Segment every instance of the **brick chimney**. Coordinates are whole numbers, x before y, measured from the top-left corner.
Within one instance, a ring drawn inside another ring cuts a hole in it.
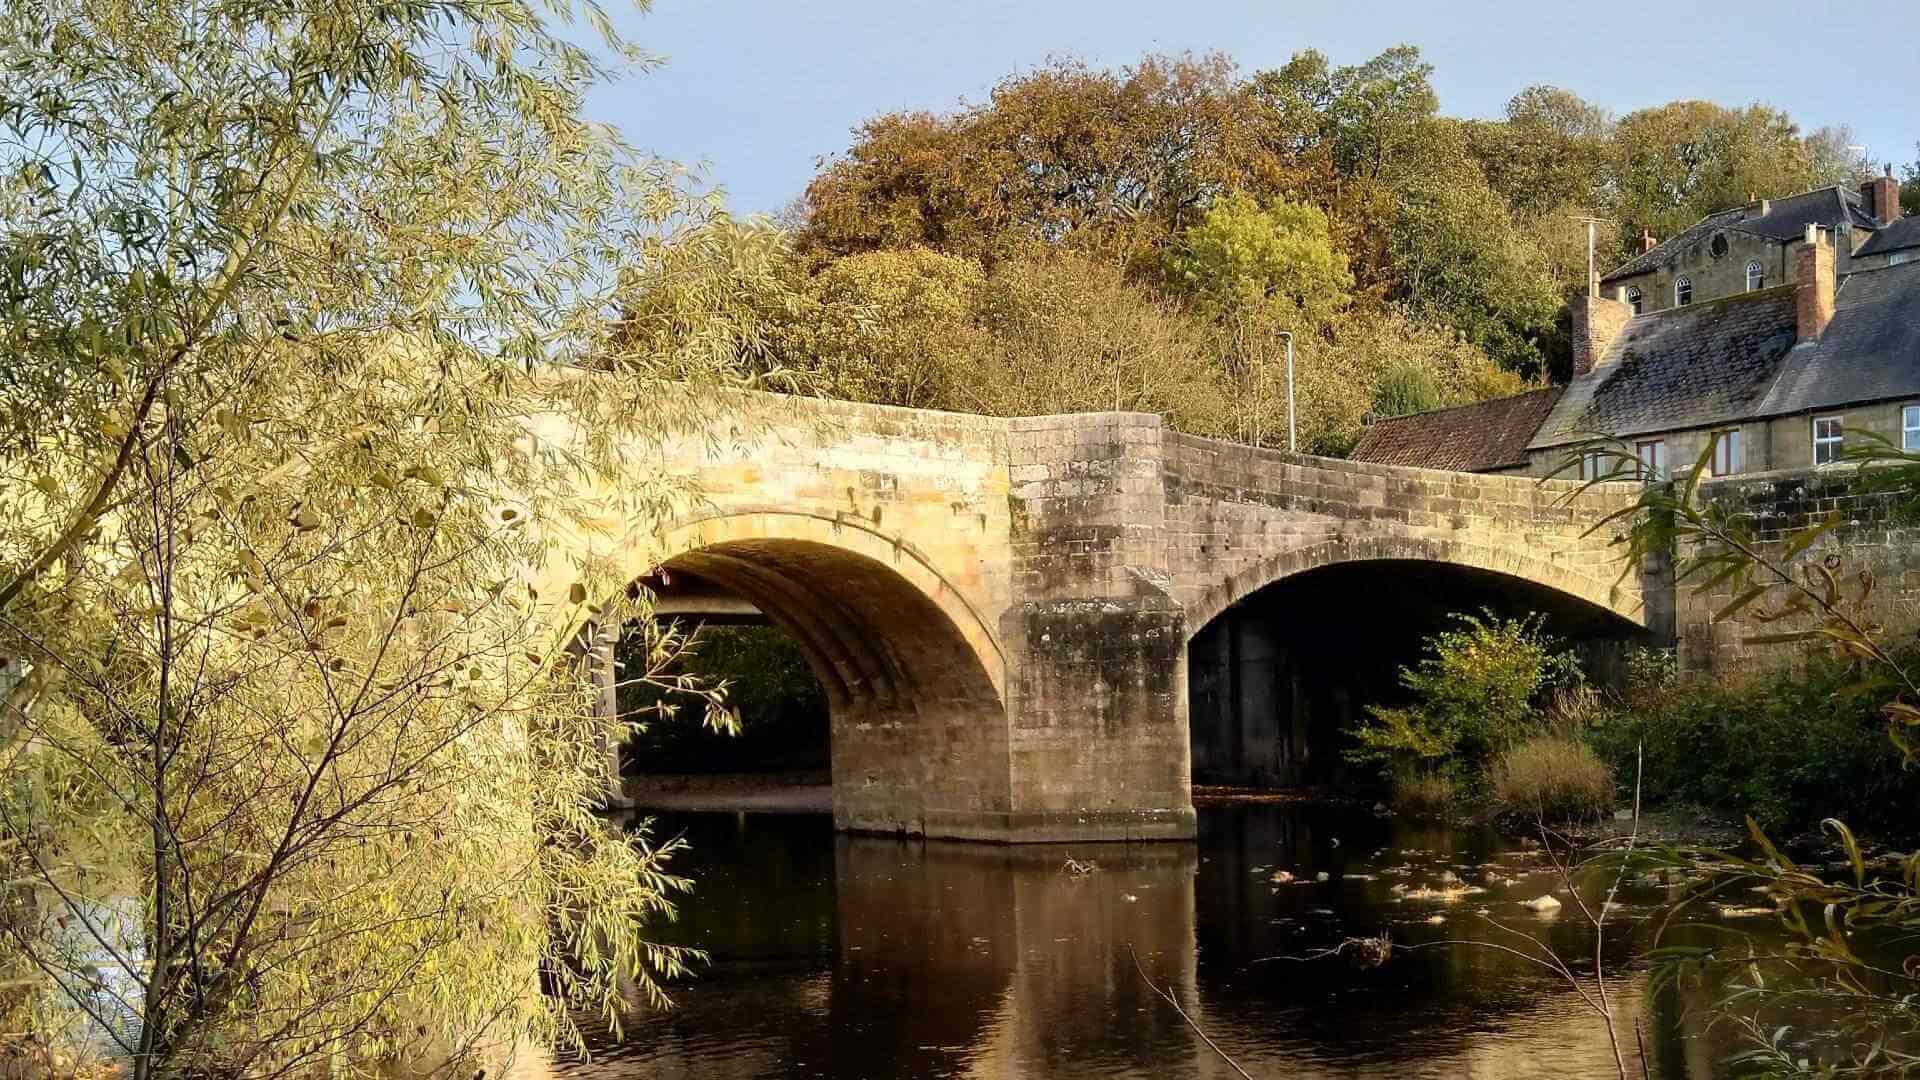
[[[1900,185],[1892,176],[1890,164],[1885,174],[1863,183],[1860,190],[1864,206],[1883,226],[1900,219],[1901,213],[1899,197]]]
[[[1833,317],[1835,304],[1835,257],[1831,236],[1817,225],[1809,223],[1803,240],[1796,248],[1796,312],[1799,343],[1815,340],[1821,336]]]
[[[1623,300],[1604,297],[1583,295],[1575,298],[1572,304],[1572,374],[1577,378],[1587,374],[1603,363],[1607,350],[1633,315],[1632,307]]]

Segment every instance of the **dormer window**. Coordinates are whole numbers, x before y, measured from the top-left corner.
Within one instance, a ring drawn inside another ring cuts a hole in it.
[[[1629,286],[1625,293],[1625,300],[1635,315],[1642,313],[1644,300],[1643,292],[1639,286]]]
[[[1766,284],[1766,277],[1763,263],[1758,258],[1749,260],[1746,266],[1746,291],[1753,291],[1765,288]]]
[[[1675,281],[1674,288],[1674,304],[1678,307],[1689,306],[1693,300],[1693,284],[1690,277],[1682,276]]]

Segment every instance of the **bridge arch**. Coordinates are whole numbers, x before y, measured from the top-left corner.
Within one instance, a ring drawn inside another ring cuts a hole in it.
[[[650,544],[635,545],[623,568],[631,581],[684,572],[741,596],[790,636],[801,649],[829,698],[835,821],[843,829],[952,835],[952,823],[1005,814],[1009,805],[1004,688],[1006,664],[1000,643],[968,598],[910,543],[852,515],[756,508],[689,516],[661,530]]]
[[[1189,641],[1228,608],[1287,578],[1314,570],[1350,563],[1401,562],[1445,564],[1517,579],[1583,601],[1639,628],[1646,628],[1646,612],[1639,592],[1611,579],[1606,579],[1512,548],[1499,548],[1462,539],[1381,534],[1366,536],[1338,536],[1277,551],[1215,583],[1186,611]]]
[[[1370,778],[1351,769],[1343,754],[1353,728],[1364,721],[1367,706],[1406,703],[1398,672],[1419,659],[1427,636],[1454,625],[1452,615],[1489,610],[1500,616],[1542,615],[1548,632],[1573,646],[1591,675],[1605,682],[1619,676],[1627,645],[1644,639],[1645,622],[1638,592],[1546,559],[1457,539],[1378,535],[1326,538],[1282,550],[1222,580],[1188,610],[1188,716],[1193,780],[1200,784],[1346,784]]]

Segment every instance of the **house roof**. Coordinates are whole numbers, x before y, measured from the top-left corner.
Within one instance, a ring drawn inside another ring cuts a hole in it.
[[[1920,246],[1920,216],[1901,218],[1879,230],[1856,252],[1856,256],[1866,256]]]
[[[1528,441],[1561,394],[1560,388],[1550,387],[1518,395],[1461,406],[1377,420],[1366,429],[1350,455],[1351,459],[1386,464],[1474,472],[1526,465]]]
[[[1599,434],[1620,437],[1708,426],[1753,416],[1798,338],[1794,286],[1786,285],[1639,315],[1630,319],[1592,371],[1573,380],[1528,445],[1530,449],[1546,449],[1580,442]]]
[[[1816,224],[1831,228],[1843,222],[1869,230],[1878,229],[1878,223],[1864,207],[1858,190],[1836,185],[1768,201],[1766,214],[1759,214],[1754,206],[1735,207],[1711,213],[1690,228],[1635,257],[1602,278],[1605,283],[1650,272],[1668,263],[1675,254],[1706,239],[1714,232],[1724,230],[1744,232],[1780,242],[1803,236],[1807,225]]]
[[[1769,416],[1836,408],[1862,402],[1907,397],[1920,399],[1920,261],[1850,274],[1839,283],[1833,319],[1819,340],[1793,350],[1754,413]]]

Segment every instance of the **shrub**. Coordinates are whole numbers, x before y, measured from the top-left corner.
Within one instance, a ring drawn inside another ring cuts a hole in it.
[[[1354,731],[1357,746],[1348,754],[1354,761],[1427,771],[1439,769],[1473,793],[1483,788],[1486,766],[1509,746],[1541,729],[1538,699],[1549,690],[1578,681],[1577,659],[1543,631],[1541,615],[1506,619],[1485,611],[1480,615],[1455,615],[1459,626],[1428,638],[1427,655],[1414,667],[1401,669],[1400,682],[1415,698],[1407,707],[1368,707],[1369,719]]]
[[[1410,772],[1396,776],[1392,792],[1392,806],[1398,812],[1415,818],[1438,819],[1447,817],[1455,805],[1455,790],[1452,781],[1440,772]]]
[[[1591,818],[1611,808],[1615,792],[1612,771],[1590,747],[1565,735],[1540,735],[1517,744],[1500,756],[1491,772],[1495,799],[1504,809],[1532,816],[1544,822]]]
[[[1643,789],[1648,800],[1687,801],[1751,816],[1769,829],[1804,829],[1831,815],[1877,831],[1911,836],[1917,827],[1911,809],[1920,799],[1920,773],[1903,770],[1899,751],[1890,743],[1878,696],[1855,692],[1861,675],[1851,664],[1818,656],[1809,660],[1803,672],[1780,672],[1726,685],[1704,678],[1670,678],[1662,684],[1629,689],[1626,709],[1610,720],[1590,726],[1587,741],[1624,776],[1632,768],[1637,746],[1644,743]]]

